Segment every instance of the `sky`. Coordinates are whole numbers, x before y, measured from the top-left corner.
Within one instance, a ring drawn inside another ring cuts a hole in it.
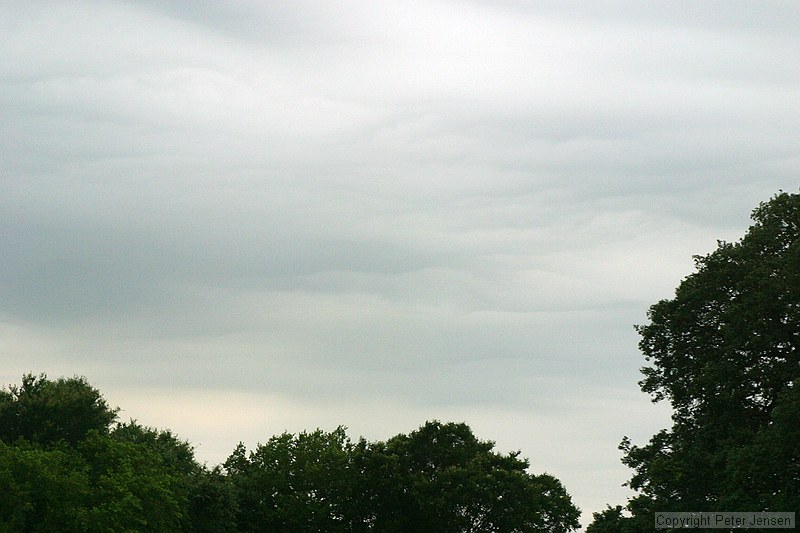
[[[745,234],[751,210],[780,190],[797,191],[800,174],[800,4],[793,1],[548,1],[483,0],[323,1],[44,1],[0,2],[0,384],[18,383],[25,372],[85,376],[127,420],[169,429],[194,443],[199,460],[219,465],[241,440],[250,448],[278,433],[346,426],[351,437],[379,440],[416,429],[427,420],[463,421],[501,452],[520,450],[534,473],[547,472],[562,480],[588,525],[592,513],[626,501],[631,472],[621,464],[617,445],[626,434],[639,444],[670,423],[668,406],[653,405],[637,384],[644,361],[633,325],[645,323],[648,306],[667,297],[693,268],[692,257]]]

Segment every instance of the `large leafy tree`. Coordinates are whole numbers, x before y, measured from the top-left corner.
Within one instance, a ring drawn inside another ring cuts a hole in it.
[[[294,434],[286,433],[273,437],[249,453],[241,443],[224,464],[235,489],[239,506],[238,519],[238,531],[249,532],[272,531],[278,533],[283,532],[322,531],[334,533],[354,530],[357,518],[347,511],[353,483],[353,472],[350,466],[352,446],[344,430],[341,426],[332,432],[317,431]]]
[[[195,531],[221,531],[232,530],[234,504],[232,494],[219,471],[209,471],[195,463],[192,447],[168,432],[145,428],[133,422],[111,427],[117,411],[109,408],[101,395],[82,378],[50,380],[45,376],[26,375],[19,385],[0,392],[0,531],[131,531],[154,532]]]
[[[44,445],[48,445],[63,441],[70,445],[75,445],[93,430],[105,434],[115,420],[118,409],[110,408],[98,390],[90,386],[84,377],[62,378],[51,380],[43,374],[36,376],[28,374],[23,376],[21,385],[12,385],[7,389],[0,390],[0,439],[10,443],[19,438]]]
[[[669,401],[674,411],[672,428],[658,432],[645,446],[633,445],[628,438],[623,440],[624,462],[636,471],[628,485],[640,493],[627,506],[636,518],[655,510],[760,510],[783,511],[800,509],[800,449],[798,445],[800,370],[800,194],[780,193],[753,211],[753,225],[738,243],[720,242],[715,252],[695,258],[697,270],[679,285],[674,298],[656,303],[648,312],[649,323],[636,328],[641,336],[640,348],[651,365],[643,369],[642,390],[652,395],[654,401]],[[613,510],[596,517],[607,521],[613,518]]]
[[[184,482],[180,473],[169,467],[158,452],[144,445],[118,439],[92,431],[78,446],[78,450],[88,467],[90,490],[87,500],[88,518],[88,531],[126,531],[157,532],[182,531],[187,519],[186,511],[188,505]]]
[[[519,453],[499,454],[494,451],[494,442],[478,440],[465,423],[442,423],[433,420],[408,435],[400,434],[385,442],[360,446],[362,475],[368,484],[365,500],[372,503],[370,520],[377,532],[418,532],[439,531],[449,533],[487,532],[566,532],[578,527],[579,512],[560,482],[549,474],[535,475],[528,473],[529,461],[519,458]]]
[[[494,443],[477,439],[466,424],[442,423],[434,421],[407,435],[401,433],[385,442],[349,441],[342,427],[334,431],[278,435],[249,453],[241,444],[224,464],[237,491],[240,531],[292,531],[411,533],[417,532],[466,533],[566,532],[578,527],[579,512],[560,482],[549,474],[533,475],[527,472],[528,462],[515,453],[503,455],[493,451]]]
[[[134,421],[113,425],[117,411],[108,407],[103,397],[82,378],[49,380],[44,376],[25,375],[22,384],[0,392],[0,533],[54,531],[224,532],[229,531],[254,532],[405,533],[437,531],[443,533],[492,532],[565,532],[578,527],[578,512],[561,483],[549,474],[533,475],[519,453],[497,454],[492,442],[478,440],[466,424],[429,422],[415,432],[397,435],[385,442],[350,441],[342,427],[330,432],[319,431],[276,435],[250,453],[240,444],[222,467],[211,469],[197,463],[192,446],[168,431],[144,427]]]
[[[180,439],[169,430],[161,430],[140,425],[135,419],[119,425],[112,430],[111,435],[117,442],[133,444],[158,457],[163,472],[168,473],[174,478],[170,491],[172,497],[181,502],[182,515],[180,522],[182,530],[193,533],[234,531],[237,507],[232,486],[219,467],[210,469],[196,461],[192,445],[188,442]]]
[[[0,532],[51,532],[121,531],[166,532],[185,531],[188,504],[183,477],[164,463],[160,455],[146,446],[116,439],[93,429],[73,448],[62,441],[57,445],[47,447],[19,438],[12,444],[0,443]]]
[[[66,447],[47,450],[38,445],[18,440],[13,446],[0,440],[0,533],[30,532],[34,533],[60,531],[66,533],[86,531],[88,515],[86,501],[90,492],[89,477],[85,463],[78,453]]]

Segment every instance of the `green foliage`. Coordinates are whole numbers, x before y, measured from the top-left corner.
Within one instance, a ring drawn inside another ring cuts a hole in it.
[[[193,447],[170,432],[142,426],[133,420],[110,427],[117,414],[83,378],[49,380],[44,376],[25,375],[22,384],[0,392],[0,533],[13,532],[246,532],[405,533],[437,531],[443,533],[490,532],[565,532],[577,527],[579,513],[561,483],[549,474],[533,475],[527,472],[529,464],[516,453],[504,455],[493,452],[494,443],[477,439],[466,424],[430,422],[408,435],[400,434],[385,442],[350,441],[342,426],[332,432],[318,431],[276,435],[249,453],[241,443],[222,466],[210,469],[196,463]]]
[[[351,453],[352,445],[341,427],[329,433],[318,430],[310,433],[304,432],[297,435],[286,433],[273,437],[250,453],[240,444],[225,463],[225,467],[231,477],[236,491],[239,507],[238,522],[240,531],[272,531],[276,532],[321,531],[330,532],[351,531],[353,517],[346,512],[348,499],[352,484]]]
[[[743,416],[746,421],[764,422],[783,388],[798,376],[798,363],[800,320],[800,196],[782,193],[753,211],[754,224],[739,243],[720,242],[717,251],[703,257],[696,257],[697,272],[684,280],[678,288],[674,299],[662,301],[652,306],[649,313],[650,323],[637,328],[641,336],[640,349],[653,366],[643,369],[645,377],[641,384],[643,390],[654,395],[655,400],[668,399],[682,423],[688,426],[702,426],[708,419],[723,416],[726,422],[735,423]]]
[[[626,533],[629,518],[623,515],[623,506],[619,506],[613,507],[607,506],[607,509],[601,512],[597,512],[593,513],[593,522],[587,528],[586,533]]]
[[[49,380],[44,376],[25,375],[21,386],[12,386],[0,392],[0,499],[0,532],[57,531],[126,531],[149,532],[209,531],[192,521],[206,520],[215,526],[215,531],[231,531],[233,510],[227,512],[228,522],[217,520],[227,514],[216,504],[233,505],[230,489],[226,498],[220,471],[209,472],[195,463],[192,447],[168,432],[145,428],[133,422],[119,425],[109,432],[110,426],[116,416],[116,410],[110,410],[101,395],[82,378]],[[198,502],[218,494],[220,498],[208,507],[199,508]]]
[[[0,390],[0,440],[11,442],[19,438],[45,445],[55,444],[60,441],[75,445],[93,430],[105,433],[116,418],[117,409],[110,409],[98,391],[90,386],[84,377],[60,378],[56,381],[48,380],[44,374],[37,377],[27,373],[23,378],[21,386],[11,385],[8,390]]]
[[[369,520],[375,531],[388,532],[440,531],[445,532],[564,532],[578,527],[579,512],[558,480],[546,474],[535,476],[527,472],[528,462],[519,458],[519,453],[500,455],[493,451],[494,443],[477,439],[467,425],[432,421],[408,435],[398,435],[385,443],[361,444],[360,451],[369,500],[374,504]]]
[[[191,475],[190,482],[188,515],[190,523],[185,531],[193,533],[210,533],[231,532],[236,530],[236,524],[238,504],[232,483],[219,466],[210,470],[205,468],[197,470]]]
[[[186,518],[185,511],[188,505],[186,491],[179,472],[169,468],[158,453],[148,446],[132,442],[128,442],[92,431],[77,448],[89,466],[90,482],[92,489],[88,503],[88,525],[90,531],[128,531],[151,532],[181,531]]]
[[[20,440],[13,446],[0,441],[0,526],[0,533],[30,532],[34,533],[60,531],[66,533],[86,531],[87,513],[85,502],[90,490],[86,465],[75,451],[67,448],[46,450],[37,445]]]
[[[515,454],[501,455],[493,452],[494,443],[478,440],[466,424],[430,422],[408,435],[399,435],[386,442],[369,443],[362,439],[356,444],[351,443],[341,427],[329,434],[318,430],[312,433],[284,434],[273,438],[250,453],[240,444],[224,465],[236,488],[239,505],[239,531],[298,531],[407,533],[436,531],[444,533],[481,532],[564,532],[578,527],[579,512],[558,480],[546,474],[535,476],[527,473],[528,463]]]
[[[193,532],[221,532],[234,530],[237,506],[233,489],[227,477],[223,475],[219,467],[210,470],[198,464],[195,459],[193,447],[186,441],[180,439],[168,430],[160,430],[140,425],[134,419],[127,423],[120,424],[110,433],[117,442],[131,443],[144,448],[157,458],[163,471],[169,473],[173,477],[169,492],[180,504],[182,530]]]
[[[64,445],[48,448],[20,439],[13,444],[0,443],[0,496],[0,531],[27,532],[120,531],[163,532],[180,531],[186,505],[184,494],[179,489],[180,477],[165,469],[160,457],[144,446],[119,441],[93,430],[75,448]]]
[[[116,426],[110,434],[118,441],[140,444],[148,448],[158,455],[167,469],[189,475],[200,468],[194,457],[194,449],[188,442],[180,440],[168,430],[159,430],[139,425],[134,419],[127,423],[123,423]]]
[[[753,211],[753,224],[739,243],[720,242],[713,253],[695,259],[697,270],[680,284],[673,299],[660,301],[650,308],[648,325],[638,326],[641,350],[651,365],[643,369],[642,391],[652,394],[653,401],[669,401],[674,410],[672,429],[659,431],[645,446],[635,446],[625,437],[620,447],[624,454],[623,462],[635,471],[629,485],[639,493],[627,506],[635,518],[656,511],[702,510],[783,511],[800,509],[800,410],[798,398],[800,386],[800,194],[780,193]],[[598,525],[614,518],[610,512],[595,518]]]
[[[736,448],[728,454],[730,475],[725,488],[730,505],[744,506],[749,505],[768,511],[780,511],[800,509],[800,382],[795,382],[780,395],[771,414],[769,423],[761,426],[755,434],[751,442]]]

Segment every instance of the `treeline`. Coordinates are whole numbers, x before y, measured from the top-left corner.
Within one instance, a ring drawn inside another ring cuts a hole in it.
[[[674,298],[658,302],[649,309],[649,323],[638,327],[641,351],[650,365],[642,369],[644,377],[639,386],[656,401],[668,401],[673,409],[672,427],[656,433],[646,445],[635,445],[627,437],[622,440],[623,462],[635,471],[628,485],[638,493],[624,505],[616,505],[596,514],[586,533],[638,533],[655,531],[654,512],[677,511],[800,512],[800,195],[781,192],[752,212],[753,225],[737,243],[720,242],[714,253],[695,257],[697,271],[679,284]]]
[[[110,408],[100,393],[82,377],[49,379],[45,376],[24,375],[21,383],[0,391],[0,532],[279,532],[292,533],[315,532],[445,533],[452,532],[565,532],[578,528],[579,511],[560,482],[549,474],[530,475],[528,462],[517,453],[497,454],[492,442],[478,440],[466,424],[431,422],[408,434],[400,434],[384,442],[351,441],[341,427],[331,432],[318,431],[276,435],[249,452],[241,443],[222,465],[211,467],[197,463],[192,445],[168,431],[143,426],[134,421],[116,423],[118,409]]]

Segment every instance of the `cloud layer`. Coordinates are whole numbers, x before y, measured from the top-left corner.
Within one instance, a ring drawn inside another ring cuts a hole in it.
[[[535,471],[547,470],[563,480],[586,515],[625,498],[616,445],[624,433],[642,440],[668,421],[666,410],[652,407],[636,387],[641,360],[631,324],[644,322],[647,306],[666,296],[691,269],[691,256],[743,235],[751,209],[777,191],[797,189],[800,112],[797,21],[800,9],[794,2],[674,2],[657,6],[639,3],[464,1],[397,2],[50,2],[0,7],[0,243],[0,345],[4,382],[16,382],[24,371],[83,375],[144,424],[165,425],[200,444],[199,456],[219,463],[241,438],[252,444],[280,431],[346,424],[355,435],[383,439],[433,418],[465,419],[483,437],[530,457]]]

